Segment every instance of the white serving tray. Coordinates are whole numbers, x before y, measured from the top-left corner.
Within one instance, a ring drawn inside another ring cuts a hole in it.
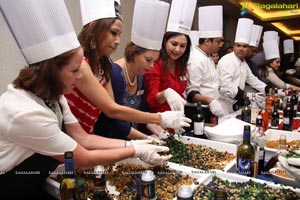
[[[212,148],[218,151],[223,152],[228,151],[226,152],[231,153],[235,156],[236,156],[237,150],[237,145],[233,144],[215,141],[211,140],[196,138],[194,137],[184,136],[179,139],[184,143],[187,144],[189,144],[204,145]],[[223,170],[226,171],[235,171],[236,167],[236,159],[233,159],[230,163],[225,166]],[[201,170],[193,168],[194,171],[199,171],[199,173],[202,173]],[[173,163],[173,164],[176,165],[181,166],[183,166],[175,163]]]
[[[288,173],[285,170],[280,167],[275,167],[271,169],[270,168],[270,172],[275,181],[275,182],[280,183],[286,185],[292,186],[293,187],[300,188],[300,182],[297,182],[295,179],[291,178],[284,177],[279,175],[274,172],[278,169],[279,169],[286,173]]]
[[[265,137],[264,139],[266,142],[270,140],[278,140],[281,134],[285,135],[287,139],[287,142],[294,140],[300,140],[300,133],[296,132],[287,131],[281,130],[268,129],[265,133]],[[264,147],[265,153],[265,160],[266,162],[276,153],[277,149],[272,148]]]
[[[44,191],[45,191],[52,196],[57,199],[60,199],[60,192],[59,187],[60,189],[60,184],[52,179],[47,177],[46,182],[43,186]],[[199,179],[203,176],[207,174],[203,173],[193,173],[191,168],[186,166],[180,166],[169,162],[168,164],[170,168],[171,169],[176,170],[176,173],[180,173],[185,175],[189,175],[190,177]],[[140,164],[144,166],[149,167],[150,165],[138,159],[134,158],[129,158],[116,163],[116,165],[123,164]],[[119,193],[114,186],[109,185],[109,182],[107,182],[107,188],[109,192],[109,193],[118,195]],[[56,173],[57,172],[62,173],[64,170],[64,166],[63,164],[58,166],[58,168],[54,171],[55,172],[49,176],[54,177],[55,177]],[[197,186],[193,184],[191,186],[193,190]]]

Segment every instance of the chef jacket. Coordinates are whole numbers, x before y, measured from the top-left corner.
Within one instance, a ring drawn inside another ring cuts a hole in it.
[[[204,52],[198,47],[197,46],[192,49],[188,63],[188,68],[187,66],[188,73],[187,78],[188,80],[188,84],[186,92],[187,92],[188,100],[191,102],[189,95],[193,91],[199,92],[202,95],[210,97],[216,99],[218,99],[219,95],[218,89],[219,85],[219,75],[212,59]]]
[[[221,104],[224,108],[226,114],[232,113],[233,109],[232,107],[234,103],[238,100],[243,97],[245,85],[247,83],[253,88],[261,92],[265,93],[266,84],[253,75],[248,65],[245,60],[242,60],[237,57],[234,52],[232,52],[225,55],[219,60],[218,65],[218,69],[220,80],[220,86],[219,90],[220,94],[219,100]]]

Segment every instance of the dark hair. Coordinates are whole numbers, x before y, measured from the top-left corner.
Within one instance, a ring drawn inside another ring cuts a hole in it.
[[[261,76],[264,78],[266,78],[269,74],[267,67],[267,66],[270,67],[270,64],[277,58],[273,58],[273,59],[266,60],[263,64],[259,65],[258,68],[259,69],[261,70]]]
[[[187,67],[187,63],[190,55],[191,41],[188,35],[176,32],[166,32],[164,35],[162,43],[162,47],[160,51],[160,58],[162,59],[163,69],[164,67],[164,72],[167,73],[168,60],[168,56],[166,48],[166,44],[169,39],[173,37],[175,37],[179,35],[183,35],[185,36],[187,40],[187,44],[186,49],[183,55],[179,58],[178,57],[178,61],[180,64],[180,75],[184,75],[185,72]]]
[[[124,54],[126,61],[126,62],[130,62],[134,60],[134,56],[137,55],[139,55],[149,50],[147,49],[136,45],[132,42],[130,42],[126,45],[125,49]]]
[[[98,44],[105,40],[106,35],[108,31],[110,31],[112,24],[118,19],[114,18],[105,18],[103,19],[99,19],[85,25],[81,31],[78,36],[78,39],[84,51],[84,56],[87,58],[92,71],[97,77],[101,74],[99,73],[101,68],[104,70],[104,76],[107,81],[110,80],[112,69],[111,64],[112,66],[112,61],[110,57],[108,56],[104,56],[100,48],[99,50]]]
[[[14,87],[26,90],[31,92],[39,97],[43,99],[52,100],[58,100],[63,93],[64,86],[60,77],[60,70],[66,65],[70,62],[70,60],[74,55],[81,47],[77,48],[57,56],[37,63],[31,64],[27,67],[23,68],[20,72],[18,76],[13,82]]]
[[[209,39],[212,43],[214,39],[214,38],[199,38],[199,39],[198,43],[201,44],[203,44],[204,43],[206,39]]]

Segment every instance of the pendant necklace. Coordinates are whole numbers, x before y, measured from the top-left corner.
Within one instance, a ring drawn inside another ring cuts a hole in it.
[[[125,61],[124,68],[125,74],[128,80],[128,82],[130,86],[134,86],[137,82],[137,75],[135,75],[134,80],[135,81],[131,82],[128,71],[126,62]]]

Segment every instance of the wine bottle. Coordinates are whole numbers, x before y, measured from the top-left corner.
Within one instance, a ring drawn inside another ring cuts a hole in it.
[[[88,188],[85,178],[76,178],[76,200],[87,200],[88,196]]]
[[[277,110],[280,109],[280,99],[278,95],[278,88],[275,88],[274,91],[274,98],[273,96],[274,102],[274,110],[276,107]]]
[[[199,101],[197,102],[196,113],[193,118],[194,130],[194,136],[200,138],[206,138],[204,134],[204,126],[205,120],[204,116],[202,112],[202,108],[201,105],[202,107],[201,101]]]
[[[93,191],[93,199],[96,200],[104,200],[109,199],[109,198],[106,191],[106,175],[104,167],[100,165],[96,166],[94,169],[93,186],[94,184]]]
[[[292,131],[293,115],[291,107],[291,104],[290,97],[287,98],[286,107],[284,108],[283,115],[283,130]]]
[[[141,199],[144,200],[152,200],[156,199],[155,181],[155,176],[154,172],[150,170],[146,170],[146,171],[142,173],[141,182],[141,192],[142,190]]]
[[[243,141],[241,145],[239,145],[237,152],[237,169],[240,174],[252,177],[253,176],[254,168],[255,151],[253,147],[250,142],[251,132],[249,124],[244,126]]]
[[[72,200],[76,199],[76,185],[75,168],[75,164],[73,156],[73,152],[69,151],[66,151],[64,155],[65,174],[65,176],[60,185],[60,194],[61,200]]]
[[[264,100],[262,103],[262,107],[259,113],[262,117],[262,125],[263,133],[267,131],[269,126],[269,115],[265,108],[265,104],[266,104]]]
[[[251,103],[250,103],[249,107],[251,111],[251,118],[250,120],[251,124],[255,124],[256,123],[256,119],[258,115],[259,111],[259,108],[255,100],[256,94],[257,93],[253,92],[252,95]]]
[[[271,116],[273,111],[274,101],[272,93],[272,88],[269,88],[269,92],[266,98],[266,111],[268,112],[269,116],[270,118]]]
[[[241,117],[243,122],[244,121],[248,123],[250,123],[251,117],[251,109],[249,108],[250,102],[249,97],[246,97],[245,100],[245,102],[241,112]]]
[[[295,88],[294,87],[291,97],[291,107],[293,115],[293,118],[296,117],[297,111],[297,107],[298,101],[297,92]]]
[[[274,103],[274,107],[271,119],[271,129],[278,129],[279,127],[279,116],[278,109],[275,105]]]

